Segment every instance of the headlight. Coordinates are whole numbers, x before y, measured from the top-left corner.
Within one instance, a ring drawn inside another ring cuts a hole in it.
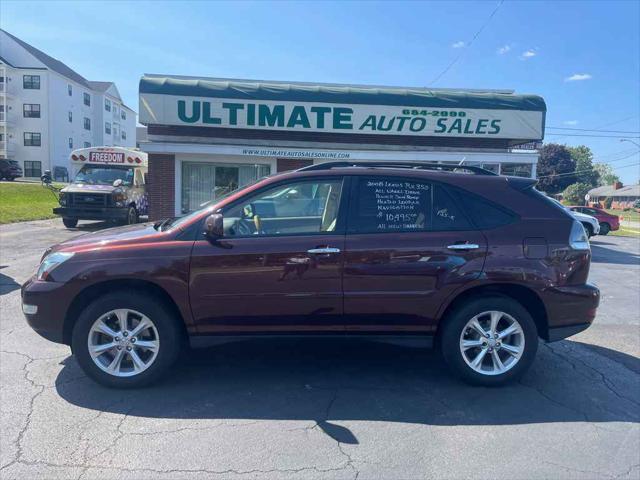
[[[59,197],[59,203],[61,206],[65,206],[67,203],[66,193],[62,192],[60,192]]]
[[[125,201],[127,197],[123,190],[119,189],[117,189],[112,192],[112,197],[114,202],[121,202]]]
[[[71,252],[55,252],[45,257],[41,263],[38,269],[36,276],[37,280],[47,280],[48,276],[55,268],[69,259],[75,254]]]

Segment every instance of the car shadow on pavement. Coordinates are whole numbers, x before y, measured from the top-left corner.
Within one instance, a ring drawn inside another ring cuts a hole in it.
[[[73,357],[66,358],[56,381],[56,390],[64,400],[80,407],[141,417],[171,419],[199,419],[303,420],[311,422],[333,438],[344,443],[358,443],[357,437],[339,421],[384,421],[448,426],[463,425],[506,425],[557,422],[640,422],[640,411],[637,394],[640,383],[640,359],[616,352],[617,358],[602,355],[598,350],[608,350],[571,341],[540,345],[538,356],[532,368],[520,382],[499,388],[471,387],[452,377],[436,352],[357,340],[279,339],[231,343],[211,349],[190,352],[161,383],[140,390],[112,390],[99,386],[83,375]],[[626,366],[618,361],[625,355]]]
[[[0,272],[0,296],[5,295],[14,291],[15,290],[20,288],[20,284],[13,278]],[[8,265],[0,265],[0,269],[6,268]]]
[[[597,263],[622,264],[629,265],[640,264],[640,253],[631,251],[622,251],[601,246],[605,244],[599,244],[591,243],[592,258],[592,262]]]

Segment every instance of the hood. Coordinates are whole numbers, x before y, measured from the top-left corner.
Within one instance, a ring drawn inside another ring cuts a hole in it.
[[[113,192],[117,187],[110,185],[98,185],[82,183],[72,183],[66,187],[61,190],[61,192],[68,193],[79,193],[83,192],[90,193],[102,193],[109,194]]]
[[[579,220],[584,221],[593,222],[597,223],[598,221],[595,217],[578,212],[568,210],[573,216]]]
[[[162,237],[167,236],[167,232],[160,232],[153,228],[153,223],[144,223],[106,229],[91,233],[87,233],[62,242],[54,246],[47,250],[46,254],[60,250],[77,252],[83,250],[90,250],[120,245],[157,241]]]

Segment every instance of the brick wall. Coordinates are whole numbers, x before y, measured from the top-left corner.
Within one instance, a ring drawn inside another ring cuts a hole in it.
[[[153,221],[168,217],[175,217],[175,155],[163,154],[149,154],[148,159],[149,167],[148,174],[149,186],[148,184],[149,206],[149,220]]]
[[[308,166],[313,165],[313,161],[306,159],[287,159],[277,158],[277,172],[281,172],[294,170]]]

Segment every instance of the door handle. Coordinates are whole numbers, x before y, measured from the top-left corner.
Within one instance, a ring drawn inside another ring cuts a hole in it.
[[[448,249],[462,251],[479,249],[481,247],[477,244],[465,243],[461,243],[459,244],[455,244],[447,246]]]
[[[329,247],[324,247],[320,248],[314,248],[307,250],[307,253],[312,254],[331,254],[340,253],[340,249],[339,248]]]

